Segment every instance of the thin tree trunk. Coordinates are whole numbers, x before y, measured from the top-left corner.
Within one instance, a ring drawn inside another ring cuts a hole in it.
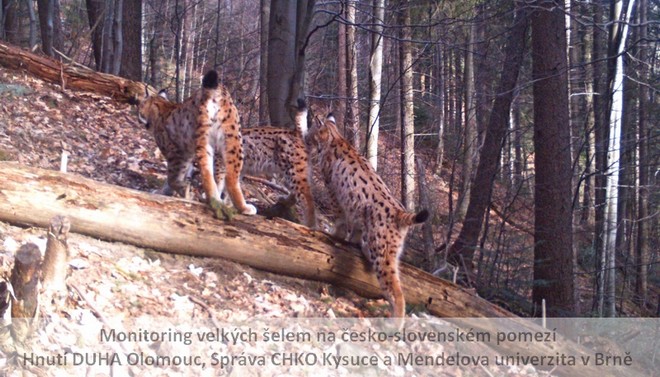
[[[343,22],[339,22],[337,30],[338,31],[337,46],[337,90],[336,111],[334,111],[337,124],[343,128],[343,133],[346,138],[349,136],[347,124],[345,122],[345,117],[347,109],[346,106],[348,96],[347,81],[347,49],[346,38],[347,40],[346,26]],[[343,12],[341,16],[345,18],[345,14],[346,10],[345,5],[341,8]]]
[[[270,0],[260,0],[260,56],[259,91],[259,124],[268,124],[268,116],[269,112],[268,107],[267,83],[268,57],[269,23],[270,11]]]
[[[374,24],[371,36],[371,48],[369,78],[369,100],[370,98],[366,146],[367,158],[374,169],[377,170],[378,158],[378,145],[380,114],[380,105],[383,58],[383,32],[384,18],[385,0],[373,0],[373,22]]]
[[[316,0],[298,0],[296,10],[296,15],[294,69],[292,80],[290,86],[285,109],[288,111],[289,119],[295,119],[297,104],[297,99],[304,99],[305,75],[305,56],[308,39],[309,27],[312,21],[314,8]]]
[[[595,8],[593,20],[593,46],[592,50],[593,70],[593,84],[594,94],[593,98],[595,143],[595,173],[594,181],[595,231],[594,248],[596,255],[595,268],[597,272],[594,307],[599,316],[603,316],[604,296],[605,268],[606,263],[604,250],[605,236],[605,203],[606,199],[605,184],[605,176],[607,168],[607,149],[609,137],[608,102],[607,68],[604,60],[606,56],[604,43],[606,38],[600,26],[603,21],[603,9],[602,4],[595,4]]]
[[[102,63],[104,35],[103,28],[104,30],[104,13],[105,5],[103,1],[99,0],[86,0],[86,3],[88,19],[91,32],[91,38],[93,53],[97,71],[102,71]]]
[[[648,237],[648,202],[649,192],[648,143],[651,137],[648,128],[649,88],[645,85],[640,85],[638,132],[638,169],[639,183],[637,223],[637,241],[635,253],[636,273],[635,291],[638,303],[643,307],[647,304],[648,296],[648,257],[650,253]],[[639,77],[648,78],[651,55],[650,43],[647,39],[648,31],[648,4],[647,0],[640,0],[639,7],[639,23],[640,27],[639,36],[641,43],[639,47],[640,51],[640,70]]]
[[[438,43],[434,51],[434,74],[435,84],[434,86],[435,106],[437,113],[435,120],[437,124],[437,138],[438,138],[435,151],[436,157],[435,166],[436,164],[435,173],[437,174],[441,173],[444,156],[444,143],[445,119],[445,106],[446,102],[445,95],[445,82],[443,66],[444,62],[443,53],[445,47]]]
[[[346,26],[346,45],[347,51],[346,55],[347,63],[347,88],[348,92],[347,109],[345,122],[349,131],[349,140],[358,151],[360,148],[359,116],[358,91],[358,78],[356,42],[356,26],[354,26],[356,14],[356,2],[352,0],[346,1],[346,20],[350,24]]]
[[[2,0],[3,11],[4,21],[4,36],[7,41],[12,44],[16,45],[20,45],[21,41],[20,34],[20,26],[19,5],[20,5],[18,0]]]
[[[477,145],[477,133],[474,82],[474,75],[475,63],[474,58],[475,52],[473,51],[477,30],[477,25],[475,22],[470,29],[469,43],[466,50],[465,70],[464,79],[464,91],[465,117],[462,156],[461,184],[459,190],[459,198],[457,207],[455,212],[457,219],[464,219],[469,204],[471,187],[471,178],[473,175],[473,168],[476,157]]]
[[[617,56],[614,69],[615,73],[612,83],[612,99],[610,111],[610,125],[608,151],[608,170],[611,174],[605,174],[606,192],[606,212],[605,216],[606,232],[606,239],[604,253],[606,257],[605,286],[605,296],[604,317],[616,317],[616,237],[618,225],[617,209],[619,199],[618,195],[621,139],[621,129],[623,102],[623,52],[628,30],[628,24],[634,0],[629,0],[627,12],[622,13],[622,5],[619,0],[613,7],[611,19],[618,20],[622,17],[626,18],[623,27],[619,29],[613,25],[610,36],[610,52],[615,51]]]
[[[25,0],[27,6],[29,21],[30,28],[29,41],[29,46],[28,46],[30,50],[36,45],[37,41],[37,28],[36,17],[34,8],[34,4],[32,0]],[[1,3],[0,6],[1,8]]]
[[[402,2],[404,8],[399,10],[399,24],[400,28],[399,55],[401,105],[401,180],[402,184],[401,189],[402,203],[407,210],[411,212],[415,211],[415,202],[414,198],[415,190],[415,159],[414,144],[415,138],[414,115],[413,80],[413,69],[412,48],[411,44],[412,34],[409,3]]]

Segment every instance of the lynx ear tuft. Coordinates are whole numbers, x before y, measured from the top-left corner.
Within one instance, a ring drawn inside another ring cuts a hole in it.
[[[327,121],[330,122],[334,124],[336,124],[336,120],[332,112],[328,114],[326,118]]]

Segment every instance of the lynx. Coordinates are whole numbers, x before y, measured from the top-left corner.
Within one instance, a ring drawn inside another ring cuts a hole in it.
[[[322,175],[331,198],[336,204],[339,217],[348,231],[347,239],[360,233],[360,241],[362,252],[373,268],[385,297],[390,303],[393,317],[398,317],[400,326],[405,313],[405,300],[401,286],[398,269],[399,259],[409,227],[426,221],[429,215],[428,210],[423,210],[416,214],[408,213],[390,191],[365,158],[360,155],[340,134],[336,126],[334,117],[330,113],[324,122],[319,122],[311,127],[306,139],[310,146],[318,151],[318,158]]]
[[[174,191],[185,197],[185,177],[190,173],[193,161],[197,157],[202,179],[202,186],[208,202],[221,199],[221,189],[215,179],[214,171],[214,157],[218,155],[224,158],[226,173],[226,189],[232,202],[239,212],[249,215],[256,214],[256,207],[246,203],[241,189],[239,179],[243,164],[243,152],[241,136],[240,117],[229,93],[223,86],[219,85],[217,72],[212,70],[205,74],[202,81],[202,88],[181,104],[171,103],[162,92],[157,96],[148,96],[137,102],[139,119],[149,129],[153,128],[154,135],[157,143],[167,160],[168,168],[167,184],[163,191],[168,195]]]
[[[316,228],[316,220],[315,207],[310,185],[311,179],[311,170],[309,166],[307,150],[303,138],[307,131],[307,109],[304,101],[299,100],[295,118],[295,129],[288,129],[272,127],[264,127],[246,128],[242,130],[244,157],[243,174],[250,174],[272,178],[274,174],[282,178],[288,189],[292,190],[298,202],[302,203],[304,215],[303,219],[306,226]]]

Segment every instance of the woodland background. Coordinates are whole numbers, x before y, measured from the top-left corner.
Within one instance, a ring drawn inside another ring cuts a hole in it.
[[[290,122],[289,105],[304,97],[318,116],[332,110],[345,136],[365,154],[408,209],[429,208],[434,216],[424,227],[412,233],[407,260],[430,272],[451,277],[455,266],[459,283],[474,287],[484,297],[523,315],[538,315],[541,298],[547,300],[549,316],[660,315],[658,260],[659,243],[657,174],[659,162],[658,91],[660,4],[656,1],[426,1],[270,1],[2,0],[0,38],[4,42],[39,52],[70,65],[78,65],[167,89],[171,98],[180,101],[196,88],[205,70],[216,68],[237,102],[245,127],[269,124],[284,126]]]

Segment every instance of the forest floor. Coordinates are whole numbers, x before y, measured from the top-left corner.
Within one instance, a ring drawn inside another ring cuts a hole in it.
[[[380,317],[388,314],[388,304],[383,300],[369,300],[325,284],[275,275],[223,260],[172,255],[119,243],[107,242],[76,234],[69,234],[72,271],[67,283],[81,294],[70,291],[64,304],[54,309],[63,322],[130,316],[154,316],[190,318],[198,316],[211,317],[221,321],[241,321],[260,316],[276,318],[307,317]],[[16,161],[20,164],[59,171],[62,150],[69,152],[68,172],[100,181],[144,191],[152,191],[160,187],[165,177],[165,165],[149,132],[136,121],[135,111],[130,106],[96,94],[66,90],[57,85],[46,83],[25,73],[0,68],[0,161]],[[27,242],[35,242],[44,252],[46,241],[46,229],[24,228],[0,222],[0,277],[8,279],[13,263],[13,257],[18,247]],[[473,367],[466,375],[539,375],[535,370],[491,366],[488,372],[482,367]],[[466,372],[464,367],[444,367],[434,375],[459,376]],[[437,187],[436,200],[447,193],[445,184],[439,181],[432,183]],[[51,342],[57,342],[56,329],[46,326],[43,330]],[[249,194],[266,189],[247,184],[248,202],[255,198]],[[7,359],[0,358],[0,376],[7,367]],[[108,374],[107,370],[88,370],[89,375]],[[187,375],[183,370],[168,370],[171,375]],[[404,376],[410,372],[401,366],[395,373]],[[31,368],[32,375],[44,375],[40,368]],[[162,375],[162,370],[155,374],[131,371],[137,375]],[[343,368],[336,375],[349,375],[350,371]],[[232,374],[212,371],[208,375]],[[57,371],[48,370],[48,375],[58,375]],[[398,165],[398,160],[393,158],[389,163]]]

